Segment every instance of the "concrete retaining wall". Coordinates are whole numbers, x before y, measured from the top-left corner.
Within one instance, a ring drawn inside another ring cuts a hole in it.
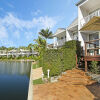
[[[29,85],[28,96],[27,100],[33,100],[33,84],[32,71],[32,67],[33,63],[32,62],[31,67],[30,78]]]

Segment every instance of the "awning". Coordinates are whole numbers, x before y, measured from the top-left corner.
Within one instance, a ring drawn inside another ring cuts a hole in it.
[[[80,29],[80,31],[100,31],[100,17],[98,17],[94,16],[91,20]]]

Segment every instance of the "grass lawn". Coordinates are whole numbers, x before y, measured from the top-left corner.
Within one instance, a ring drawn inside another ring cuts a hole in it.
[[[42,78],[34,80],[33,81],[33,85],[39,84],[43,84],[44,82],[43,83]]]
[[[35,69],[40,67],[38,63],[34,64],[33,64],[32,68]]]

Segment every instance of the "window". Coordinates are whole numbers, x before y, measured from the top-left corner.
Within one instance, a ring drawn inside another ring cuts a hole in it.
[[[95,34],[89,34],[89,41],[99,39],[99,34],[97,33],[93,33]],[[99,46],[99,41],[95,41],[94,44],[96,44],[96,46]],[[93,45],[90,44],[90,48],[92,46],[93,48]]]
[[[63,39],[63,37],[60,38]]]

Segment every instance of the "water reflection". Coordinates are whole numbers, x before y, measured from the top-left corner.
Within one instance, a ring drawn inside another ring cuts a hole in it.
[[[0,62],[0,76],[1,74],[5,74],[5,73],[9,75],[26,75],[26,73],[29,78],[30,73],[29,75],[30,71],[31,62],[22,62],[24,61],[18,62],[13,62],[7,61],[9,62]]]
[[[28,91],[29,79],[31,64],[31,62],[0,62],[0,100],[27,100]]]

